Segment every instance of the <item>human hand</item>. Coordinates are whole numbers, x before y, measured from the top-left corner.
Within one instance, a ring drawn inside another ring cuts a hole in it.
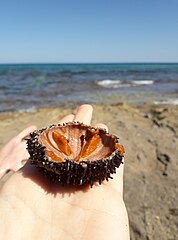
[[[1,149],[0,154],[0,180],[6,172],[10,170],[14,171],[18,171],[24,164],[29,157],[28,151],[26,149],[26,141],[23,139],[37,128],[34,126],[30,126],[22,131],[16,136],[14,137]]]
[[[59,239],[72,240],[106,240],[110,239],[114,240],[118,239],[125,240],[129,240],[129,230],[127,212],[123,200],[123,165],[120,166],[117,172],[109,182],[103,182],[100,186],[94,184],[92,189],[86,186],[78,187],[62,186],[50,182],[32,165],[26,164],[22,170],[12,176],[6,183],[0,193],[0,209],[1,215],[0,222],[1,232],[0,239],[6,240],[17,239],[24,239],[29,240],[34,239],[55,240]],[[89,105],[81,105],[75,115],[69,115],[63,118],[60,123],[71,121],[79,121],[90,125],[92,114],[92,107]],[[94,126],[107,129],[104,124],[98,124]]]

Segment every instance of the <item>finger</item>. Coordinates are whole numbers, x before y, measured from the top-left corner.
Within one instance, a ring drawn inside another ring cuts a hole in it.
[[[16,171],[20,170],[27,162],[28,160],[29,159],[24,157],[21,161],[17,163],[13,166],[12,166],[11,170]]]
[[[21,140],[22,139],[29,135],[30,133],[36,130],[36,126],[31,126],[27,128],[20,132],[17,136],[17,138]]]
[[[105,131],[108,132],[108,128],[105,124],[99,123],[98,123],[94,125],[95,128],[99,128],[107,130]]]
[[[82,123],[86,124],[90,125],[92,117],[93,109],[94,108],[90,105],[86,104],[82,105],[77,109],[77,112],[74,118],[74,121],[84,122]]]
[[[30,156],[27,150],[26,150],[24,154],[23,159],[28,159]]]
[[[17,164],[10,169],[11,170],[15,172],[19,170],[23,167],[23,164],[21,162]]]
[[[66,122],[69,122],[74,120],[74,114],[70,114],[65,116],[61,119],[59,119],[61,120],[57,123],[62,124]]]
[[[4,176],[7,170],[5,169],[0,169],[0,179]]]
[[[17,171],[25,165],[29,158],[29,155],[27,150],[25,148],[24,150],[24,154],[22,154],[21,159],[17,160],[19,161],[13,162],[15,163],[11,166],[11,170],[16,171]]]

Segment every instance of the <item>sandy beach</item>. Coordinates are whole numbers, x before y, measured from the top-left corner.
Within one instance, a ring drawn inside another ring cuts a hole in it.
[[[125,160],[124,191],[124,197],[128,211],[130,223],[131,240],[148,240],[152,239],[163,240],[174,240],[178,234],[178,209],[177,205],[178,193],[178,183],[177,179],[178,165],[178,108],[175,106],[154,106],[148,104],[138,107],[118,103],[111,105],[94,105],[94,111],[93,124],[97,122],[102,122],[108,125],[110,132],[119,136],[121,142],[124,146],[126,151]],[[53,123],[57,123],[60,118],[65,115],[74,111],[74,109],[46,108],[42,108],[32,112],[1,113],[0,118],[0,147],[20,131],[30,125],[36,125],[38,129]],[[8,176],[0,181],[1,186]]]

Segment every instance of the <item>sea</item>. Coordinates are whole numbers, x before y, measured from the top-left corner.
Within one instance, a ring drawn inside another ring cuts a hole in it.
[[[24,111],[29,112],[34,111],[38,108],[45,107],[67,107],[77,105],[82,103],[101,104],[116,104],[125,102],[131,104],[144,104],[148,102],[155,104],[159,104],[178,105],[178,63],[118,63],[100,64],[95,64],[0,64],[0,112]]]

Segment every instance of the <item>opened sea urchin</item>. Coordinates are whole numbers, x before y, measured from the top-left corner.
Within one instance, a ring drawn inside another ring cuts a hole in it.
[[[93,182],[99,182],[100,185],[102,181],[112,178],[110,174],[116,173],[116,168],[118,168],[122,162],[122,159],[124,155],[124,147],[118,143],[118,138],[111,134],[107,133],[104,129],[94,128],[78,122],[71,122],[60,125],[53,125],[47,128],[33,132],[27,140],[27,148],[30,155],[30,162],[42,170],[51,180],[64,184],[79,185],[90,184],[92,188]]]

